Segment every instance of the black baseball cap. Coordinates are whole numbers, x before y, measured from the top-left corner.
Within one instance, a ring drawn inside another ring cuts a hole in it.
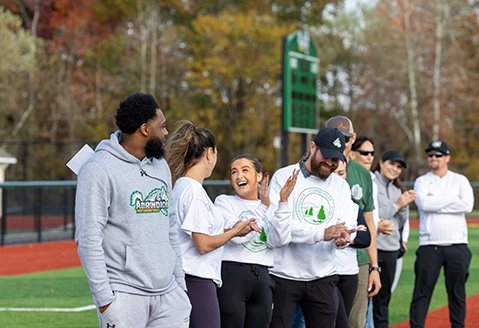
[[[315,136],[313,141],[320,150],[324,158],[336,158],[344,161],[346,160],[343,153],[345,146],[345,140],[344,136],[338,129],[334,128],[321,128]]]
[[[404,156],[398,151],[392,150],[388,150],[390,151],[387,151],[383,154],[382,159],[384,161],[388,160],[398,162],[403,168],[407,168],[407,165]]]
[[[427,149],[426,147],[425,152],[429,155],[450,155],[451,152],[449,146],[444,142],[440,140],[436,140],[429,143]]]

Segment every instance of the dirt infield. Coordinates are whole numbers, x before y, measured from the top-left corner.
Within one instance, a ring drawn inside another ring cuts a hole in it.
[[[53,242],[26,244],[0,247],[0,275],[12,275],[59,269],[79,266],[80,262],[76,251],[76,247],[74,241],[63,241],[59,242]],[[445,307],[429,312],[426,322],[426,328],[445,328],[450,327],[449,320],[449,312],[447,307]],[[467,305],[466,327],[471,328],[479,328],[479,294],[468,298]],[[391,327],[394,328],[405,328],[409,327],[409,322],[402,322]]]
[[[449,320],[449,311],[447,306],[429,312],[427,317],[425,327],[428,328],[447,328],[451,327]],[[475,295],[467,299],[467,307],[466,320],[465,327],[470,328],[479,328],[479,295]],[[391,328],[409,328],[409,322],[403,322],[398,324],[391,326]]]
[[[51,242],[4,246],[0,247],[0,275],[11,275],[66,268],[72,267],[80,265],[80,261],[76,252],[76,247],[74,241],[62,241],[60,242]]]

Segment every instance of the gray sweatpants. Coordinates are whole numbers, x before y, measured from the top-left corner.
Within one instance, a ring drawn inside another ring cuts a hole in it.
[[[131,294],[120,292],[115,292],[116,298],[106,310],[105,312],[101,313],[97,310],[100,324],[99,328],[129,328],[134,327],[143,328],[163,327],[176,328],[188,328],[189,326],[191,307],[188,296],[185,291],[179,287],[174,290],[166,294],[158,296],[148,296]]]

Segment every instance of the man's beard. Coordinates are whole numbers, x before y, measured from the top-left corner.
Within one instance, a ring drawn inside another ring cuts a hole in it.
[[[145,153],[147,157],[150,157],[158,159],[163,158],[165,153],[165,146],[163,141],[159,138],[153,137],[147,141],[145,148]]]
[[[331,167],[327,162],[323,161],[317,161],[316,158],[316,154],[314,154],[312,158],[310,163],[311,169],[311,173],[316,176],[323,180],[325,180],[336,170],[337,166],[333,164]]]

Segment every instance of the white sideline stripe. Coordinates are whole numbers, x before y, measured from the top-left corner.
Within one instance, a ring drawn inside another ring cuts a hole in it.
[[[96,306],[94,305],[90,305],[81,307],[73,308],[30,308],[8,307],[0,307],[0,312],[81,312],[91,310],[96,308]]]

